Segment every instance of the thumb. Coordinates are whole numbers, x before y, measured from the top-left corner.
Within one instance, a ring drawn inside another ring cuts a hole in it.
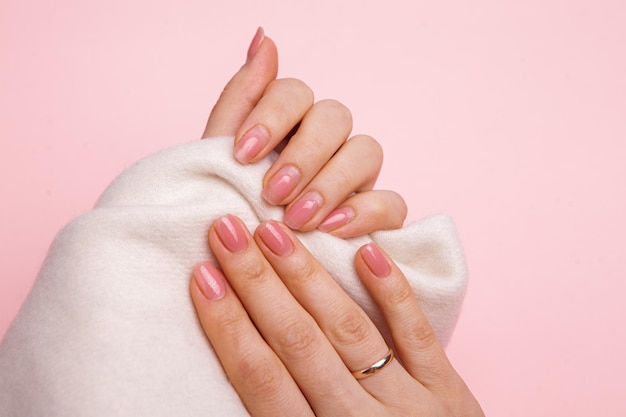
[[[278,69],[278,56],[276,46],[272,40],[264,35],[263,29],[259,27],[251,43],[248,53],[248,57],[246,62],[227,84],[211,112],[202,138],[218,136],[234,136],[237,130],[260,99],[270,82],[276,78]]]

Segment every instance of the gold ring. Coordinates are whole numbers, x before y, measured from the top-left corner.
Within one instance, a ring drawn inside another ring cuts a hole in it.
[[[351,372],[354,377],[358,380],[366,378],[373,375],[377,373],[387,366],[391,362],[394,357],[393,350],[390,348],[386,356],[372,365],[367,368],[357,371]]]

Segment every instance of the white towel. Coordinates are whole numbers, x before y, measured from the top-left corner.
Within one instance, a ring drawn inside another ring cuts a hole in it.
[[[242,166],[232,158],[232,138],[219,138],[180,145],[145,158],[121,174],[104,193],[93,210],[71,222],[56,237],[33,288],[0,346],[0,416],[229,416],[249,416],[226,377],[197,320],[189,295],[189,282],[193,266],[202,260],[214,260],[207,243],[207,230],[213,221],[228,212],[238,216],[252,229],[265,219],[282,219],[283,209],[266,205],[261,198],[262,178],[271,163],[271,157],[252,165]],[[410,281],[442,344],[447,344],[457,320],[466,286],[466,271],[463,254],[450,219],[437,215],[396,231],[384,231],[346,241],[318,231],[298,235],[351,297],[363,307],[389,341],[388,330],[354,270],[353,259],[357,247],[372,239],[396,260]]]

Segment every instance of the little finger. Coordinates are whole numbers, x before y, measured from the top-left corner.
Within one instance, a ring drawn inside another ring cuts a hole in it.
[[[349,197],[336,209],[331,212],[319,225],[318,229],[344,239],[367,234],[377,230],[397,229],[401,227],[407,215],[407,207],[402,197],[396,192],[385,190],[374,190],[357,193]]]
[[[370,243],[360,248],[355,258],[355,266],[360,277],[380,309],[390,329],[396,350],[400,359],[407,370],[413,377],[432,392],[441,394],[454,389],[460,379],[452,367],[429,322],[422,310],[407,280],[399,269],[377,245]]]

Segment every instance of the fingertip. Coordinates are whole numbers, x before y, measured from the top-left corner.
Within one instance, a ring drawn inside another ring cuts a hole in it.
[[[349,206],[345,206],[336,209],[326,216],[326,218],[319,224],[318,229],[324,232],[331,232],[344,226],[351,222],[355,218],[356,214],[353,208]]]
[[[262,39],[256,40],[256,34],[250,47],[253,51],[252,55],[228,82],[209,116],[202,138],[222,136],[234,136],[242,134],[238,129],[255,106],[269,84],[276,78],[278,71],[278,55],[275,43],[268,37],[263,34]],[[259,44],[253,48],[254,44]]]
[[[235,140],[234,151],[233,149],[234,156],[240,163],[245,164],[252,162],[256,162],[260,158],[259,154],[262,149],[266,147],[270,139],[270,135],[268,129],[261,124],[257,124],[246,132],[245,135],[238,140]]]
[[[282,221],[290,228],[293,230],[298,230],[302,232],[307,232],[316,228],[318,223],[312,223],[311,221],[324,204],[325,198],[317,191],[309,191],[289,206],[286,210]]]
[[[259,26],[252,40],[248,49],[247,56],[247,62],[249,62],[256,54],[264,39],[264,32],[263,27]]]
[[[392,270],[391,266],[387,258],[381,249],[375,243],[368,243],[362,247],[359,253],[363,260],[365,265],[373,275],[379,278],[386,278],[391,274]]]
[[[195,288],[192,288],[193,291],[198,290],[197,295],[202,295],[205,300],[216,301],[224,297],[226,288],[224,276],[216,267],[209,262],[202,262],[194,267],[193,272],[194,282]]]
[[[278,51],[275,42],[263,33],[262,37],[251,57],[249,49],[247,60],[243,67],[249,67],[254,72],[260,71],[265,77],[270,76],[272,79],[277,77],[278,69]],[[250,46],[252,49],[255,39]],[[261,27],[258,28],[262,31]]]
[[[299,167],[289,164],[282,167],[276,172],[271,172],[274,167],[271,167],[266,174],[272,174],[268,180],[264,180],[262,194],[264,200],[273,205],[281,205],[288,204],[291,200],[287,199],[297,187],[302,176]]]

